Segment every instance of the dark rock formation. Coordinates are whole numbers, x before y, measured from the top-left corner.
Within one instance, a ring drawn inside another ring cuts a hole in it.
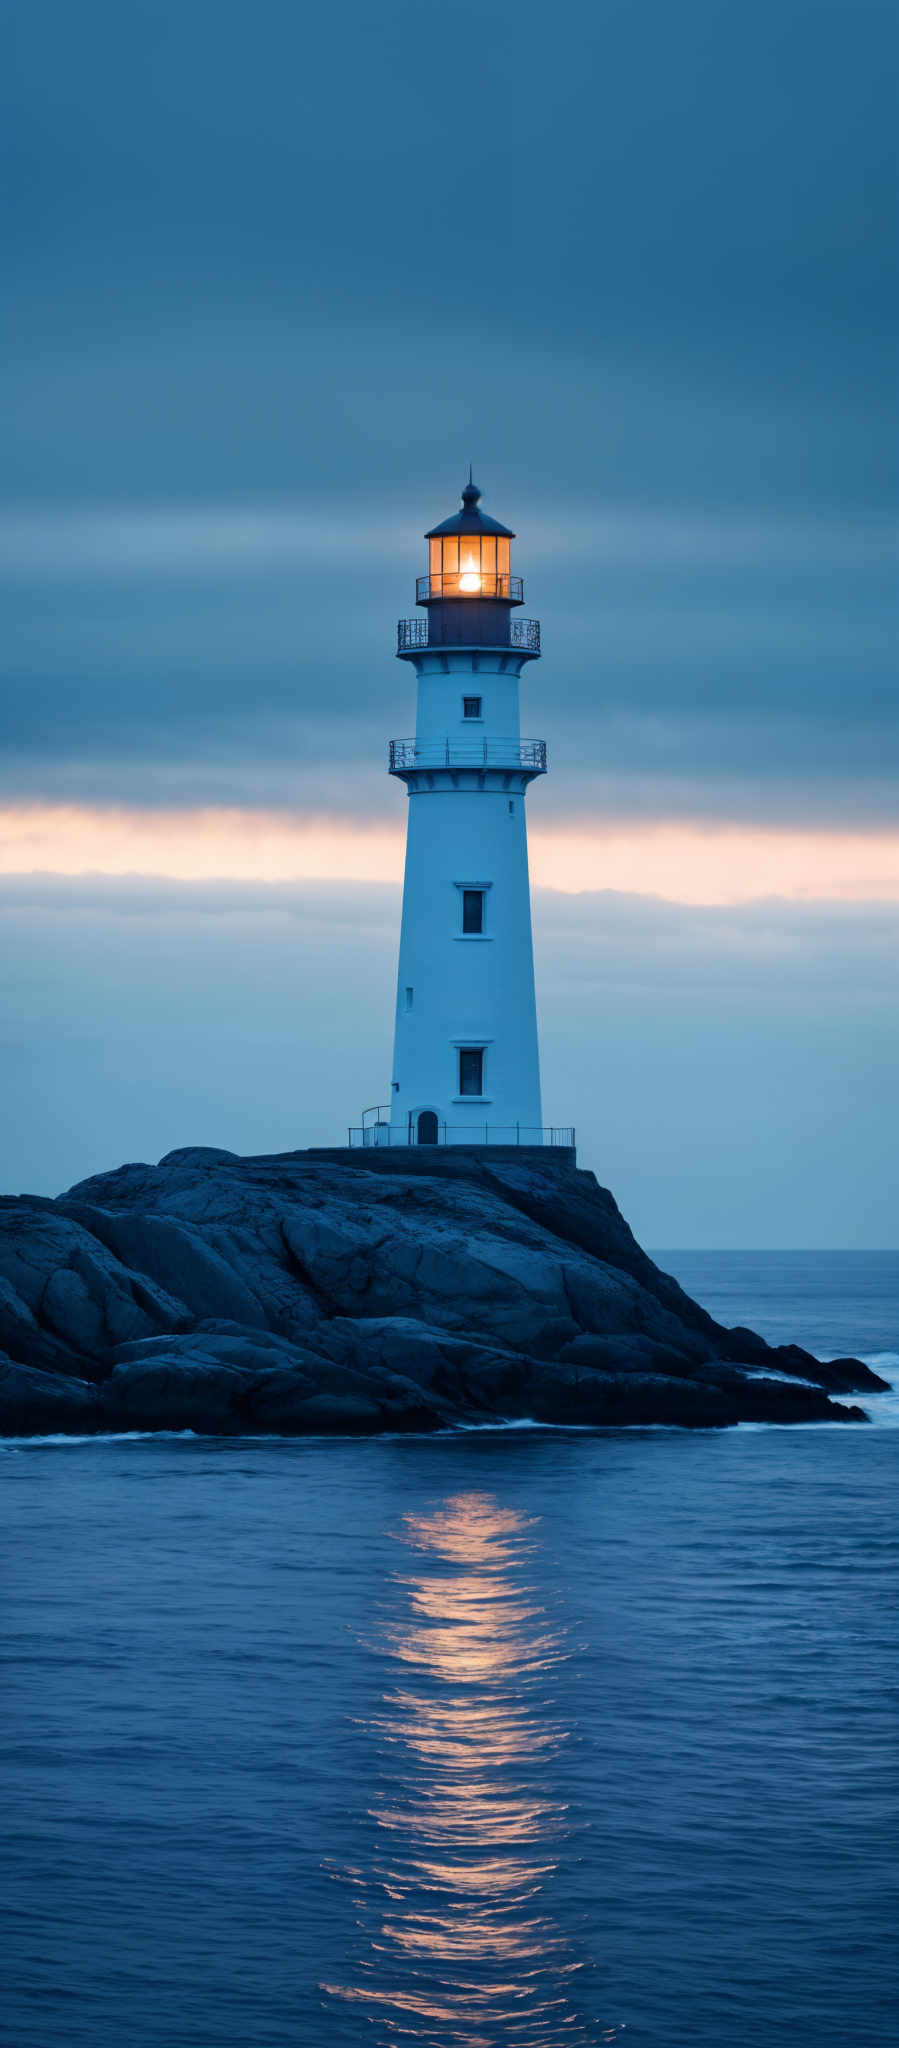
[[[218,1150],[192,1149],[95,1177],[54,1201],[28,1196],[0,1200],[0,1427],[7,1434],[186,1428],[205,1432],[364,1433],[519,1418],[570,1424],[720,1426],[746,1419],[773,1421],[865,1419],[861,1408],[834,1404],[828,1396],[885,1384],[856,1359],[822,1364],[794,1346],[772,1349],[750,1331],[722,1329],[640,1250],[610,1194],[564,1154],[452,1150],[423,1153],[304,1153],[245,1159]]]

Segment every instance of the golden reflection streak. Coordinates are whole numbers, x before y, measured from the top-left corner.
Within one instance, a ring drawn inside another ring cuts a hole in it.
[[[452,1497],[428,1515],[406,1514],[399,1539],[423,1563],[419,1572],[398,1572],[392,1586],[403,1608],[382,1626],[379,1646],[400,1668],[415,1668],[420,1683],[387,1692],[371,1726],[382,1743],[384,1794],[368,1811],[390,1846],[390,1862],[373,1865],[362,1888],[366,1914],[375,1916],[362,1969],[369,1982],[327,1987],[332,1996],[366,2004],[383,2048],[394,2048],[400,2038],[440,2048],[551,2048],[559,2042],[585,2043],[596,2036],[570,2000],[567,1984],[579,1968],[561,1931],[539,1909],[540,1895],[557,1866],[551,1845],[564,1834],[566,1806],[545,1793],[541,1768],[568,1736],[549,1716],[544,1684],[567,1654],[562,1632],[548,1626],[544,1608],[523,1581],[535,1520],[474,1492]]]

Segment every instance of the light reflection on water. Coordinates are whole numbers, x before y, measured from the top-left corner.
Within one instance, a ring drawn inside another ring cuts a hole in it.
[[[359,1901],[360,1948],[354,1982],[323,1987],[330,1996],[359,2004],[380,2048],[411,2042],[438,2048],[574,2048],[597,2037],[577,2000],[585,1964],[554,1919],[547,1897],[571,1826],[566,1806],[553,1795],[547,1766],[568,1737],[553,1697],[554,1677],[572,1653],[565,1631],[536,1599],[525,1578],[537,1522],[478,1491],[449,1496],[432,1513],[405,1516],[398,1538],[407,1555],[395,1576],[375,1648],[400,1668],[370,1725],[378,1770],[370,1816],[376,1839],[368,1869],[348,1873]]]

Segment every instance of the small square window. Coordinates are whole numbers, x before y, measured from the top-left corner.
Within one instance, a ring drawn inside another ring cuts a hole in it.
[[[463,701],[463,719],[469,719],[480,720],[482,715],[482,698],[478,696],[464,696]]]
[[[464,935],[482,935],[484,926],[484,892],[476,889],[462,889],[462,930]]]
[[[459,1052],[459,1096],[481,1096],[483,1092],[483,1075],[484,1047],[462,1048]]]

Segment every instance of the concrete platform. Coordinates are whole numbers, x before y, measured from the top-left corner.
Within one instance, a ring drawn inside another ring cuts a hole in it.
[[[384,1147],[320,1147],[261,1157],[258,1163],[272,1164],[278,1161],[300,1165],[336,1165],[375,1172],[448,1178],[469,1178],[490,1167],[517,1165],[562,1174],[572,1173],[577,1167],[576,1148],[563,1146],[491,1145],[453,1145]]]

